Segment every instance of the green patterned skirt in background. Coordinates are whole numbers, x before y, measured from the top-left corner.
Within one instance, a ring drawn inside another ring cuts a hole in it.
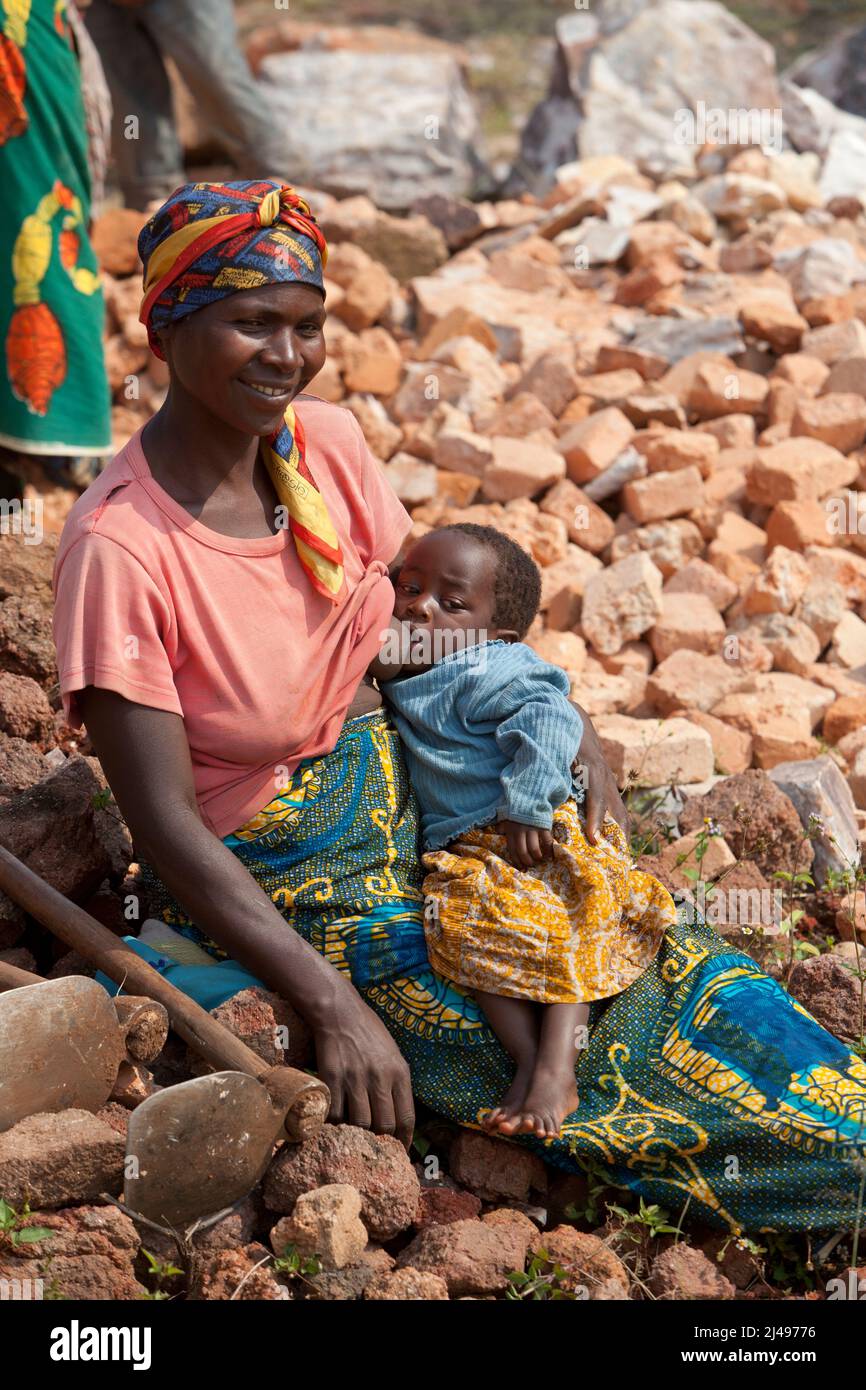
[[[4,364],[0,376],[0,445],[13,452],[62,457],[105,454],[111,450],[110,399],[103,354],[104,303],[96,259],[88,235],[90,184],[80,75],[62,0],[6,0],[0,7],[0,185],[3,201],[3,235],[0,244],[0,328]]]
[[[708,926],[681,920],[668,932],[656,961],[628,991],[592,1008],[589,1044],[576,1067],[580,1104],[556,1141],[517,1138],[556,1167],[578,1170],[588,1160],[622,1184],[677,1215],[688,1205],[687,1219],[734,1231],[820,1231],[854,1226],[866,1145],[866,1065],[819,1025],[747,956],[734,950]],[[432,972],[426,958],[415,802],[409,787],[398,737],[381,710],[347,724],[332,754],[300,765],[289,788],[225,841],[276,903],[288,923],[351,979],[369,1005],[381,1016],[411,1067],[415,1095],[435,1112],[469,1126],[502,1098],[514,1066],[470,997]],[[211,954],[212,964],[179,964],[182,955],[129,940],[174,982],[209,1008],[258,981],[208,943],[150,873],[143,884],[152,911]]]

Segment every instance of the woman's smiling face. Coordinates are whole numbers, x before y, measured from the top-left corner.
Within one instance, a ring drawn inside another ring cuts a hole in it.
[[[327,356],[323,329],[326,315],[322,294],[309,284],[277,283],[228,295],[169,325],[158,334],[171,371],[172,386],[205,405],[211,413],[242,434],[266,436],[280,426],[286,407],[322,369]]]

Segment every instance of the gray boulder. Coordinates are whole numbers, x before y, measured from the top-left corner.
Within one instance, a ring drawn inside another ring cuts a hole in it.
[[[784,127],[785,133],[791,144],[800,152],[811,151],[823,156],[832,137],[838,132],[845,131],[866,134],[866,119],[842,110],[817,91],[788,80],[783,80],[780,85]]]
[[[866,26],[841,33],[822,49],[804,55],[791,66],[786,75],[798,84],[812,88],[839,108],[866,117]]]
[[[641,161],[640,152],[655,126],[660,131],[659,156],[664,158],[668,140],[676,146],[676,117],[684,108],[695,112],[702,101],[708,109],[739,110],[748,98],[748,107],[772,110],[780,105],[773,49],[722,5],[710,0],[658,0],[643,6],[631,21],[603,41],[591,56],[581,92],[587,113],[578,138],[581,153],[618,153]],[[634,144],[622,143],[627,132],[622,123],[609,134],[606,149],[599,148],[605,143],[604,122],[609,115],[606,99],[596,104],[595,94],[612,95],[606,73],[598,64],[599,55],[631,96],[637,121],[634,132],[640,142],[636,156]],[[691,165],[697,148],[679,144],[677,154]]]
[[[269,54],[262,59],[258,74],[271,119],[289,132],[290,157],[287,173],[293,182],[322,189],[341,197],[373,191],[378,205],[391,211],[406,209],[420,196],[437,193],[453,197],[469,194],[486,169],[476,153],[482,142],[476,111],[456,58],[436,45],[417,51],[296,50]]]
[[[815,759],[780,763],[768,773],[771,779],[795,806],[804,829],[808,829],[812,817],[816,817],[819,828],[813,838],[814,858],[811,872],[817,885],[821,887],[828,871],[852,870],[859,862],[860,854],[854,801],[847,782],[835,762],[826,755]]]
[[[734,357],[746,349],[739,321],[725,316],[690,320],[658,315],[638,322],[627,343],[630,348],[663,358],[671,365],[686,357],[698,352],[712,352]]]
[[[697,111],[700,107],[739,112],[747,98],[749,108],[773,112],[781,106],[772,48],[716,0],[595,0],[590,11],[562,17],[556,26],[557,50],[548,98],[530,117],[521,146],[521,166],[553,180],[552,101],[556,99],[556,127],[564,131],[569,123],[562,104],[571,99],[578,119],[577,146],[580,158],[619,153],[656,178],[693,174],[696,154],[704,140],[689,138],[684,113]]]
[[[773,267],[788,279],[793,295],[798,304],[813,298],[842,295],[855,284],[866,280],[866,266],[850,243],[838,237],[820,237],[801,249],[792,248],[778,253],[773,260]]]
[[[605,53],[597,52],[592,58],[582,99],[584,116],[578,131],[578,149],[581,158],[617,154],[629,158],[643,171],[657,179],[687,177],[693,172],[695,148],[677,139],[677,129],[673,111],[664,114],[656,110],[647,102],[645,90],[623,79]],[[682,109],[681,100],[676,109]]]

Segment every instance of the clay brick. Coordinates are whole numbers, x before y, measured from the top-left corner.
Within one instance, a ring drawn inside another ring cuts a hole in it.
[[[654,625],[662,611],[662,574],[645,554],[638,553],[616,563],[591,578],[585,587],[581,622],[584,634],[599,652],[613,655],[626,642],[638,637]]]
[[[437,437],[433,450],[433,462],[437,468],[455,471],[476,476],[480,479],[493,459],[493,444],[490,438],[469,430],[455,429],[445,429]]]
[[[705,711],[691,708],[674,711],[677,717],[681,717],[702,728],[709,734],[712,742],[714,761],[714,770],[726,776],[742,772],[751,766],[753,749],[753,742],[750,734],[735,728]]]
[[[772,552],[759,575],[755,577],[744,596],[744,611],[748,614],[771,613],[790,613],[806,590],[811,576],[808,564],[801,554],[778,545]]]
[[[813,629],[800,619],[791,614],[776,611],[756,617],[746,630],[746,635],[754,634],[760,644],[770,652],[774,668],[778,670],[808,676],[820,652],[821,644]]]
[[[0,1135],[0,1192],[12,1206],[18,1208],[27,1200],[32,1207],[56,1208],[97,1199],[102,1191],[118,1193],[123,1183],[124,1138],[108,1125],[86,1111],[71,1109],[55,1114],[37,1114],[23,1120]]]
[[[711,435],[697,431],[692,432],[670,429],[648,438],[640,445],[636,445],[646,458],[649,472],[672,471],[696,466],[704,477],[711,473],[720,451],[719,442]]]
[[[476,410],[474,417],[476,428],[483,426],[483,431],[492,435],[503,435],[522,439],[541,431],[552,431],[558,428],[558,422],[540,399],[523,392],[500,404],[492,401],[489,413],[482,419],[481,413]]]
[[[828,743],[835,745],[845,736],[858,731],[866,725],[866,693],[861,696],[844,696],[834,701],[823,717],[823,734]]]
[[[845,357],[836,362],[829,372],[820,389],[821,394],[840,393],[852,393],[861,398],[866,394],[866,355],[861,356]]]
[[[622,788],[633,776],[639,786],[654,787],[678,783],[702,782],[712,775],[713,767],[712,745],[708,733],[683,719],[641,720],[618,714],[598,718],[596,725],[606,759],[618,783]]]
[[[524,375],[519,383],[518,390],[536,397],[554,417],[559,417],[568,405],[579,393],[580,388],[578,375],[574,363],[574,351],[570,347],[553,349],[541,355]]]
[[[706,837],[699,832],[691,832],[663,846],[658,857],[667,881],[681,891],[693,889],[695,881],[693,876],[696,872],[700,880],[707,882],[714,880],[737,862],[727,842],[720,836]]]
[[[643,387],[643,381],[639,373],[631,369],[627,368],[582,376],[579,383],[579,391],[581,398],[589,398],[595,408],[609,406],[620,406],[629,394]]]
[[[334,309],[336,316],[355,332],[371,327],[383,317],[392,299],[399,291],[398,284],[383,265],[366,256],[363,270],[356,274],[343,286],[345,293]],[[342,243],[334,249],[329,257],[328,271],[331,278],[336,278],[334,263],[338,255],[345,253],[349,243]],[[353,247],[354,252],[360,248]]]
[[[618,408],[612,407],[593,413],[585,420],[574,425],[559,441],[559,448],[565,460],[568,478],[579,484],[590,481],[609,467],[628,444],[634,432],[632,424]]]
[[[613,538],[615,531],[614,521],[574,483],[566,478],[557,483],[544,495],[539,504],[542,512],[559,517],[566,524],[569,540],[594,554],[603,551]]]
[[[866,402],[859,396],[853,394],[829,393],[810,400],[801,400],[791,423],[791,436],[805,436],[821,441],[846,454],[860,447],[866,438]]]
[[[684,649],[711,655],[718,652],[726,631],[724,621],[710,599],[699,593],[677,593],[665,592],[662,597],[662,614],[649,632],[648,639],[657,661],[661,662],[677,650]]]
[[[390,396],[399,388],[403,372],[403,358],[398,345],[392,337],[384,328],[376,327],[361,332],[355,340],[344,348],[342,363],[344,383],[349,391],[366,392],[381,396]]]
[[[639,523],[655,521],[682,515],[701,505],[704,495],[701,474],[697,467],[691,466],[671,472],[657,472],[648,477],[634,480],[623,487],[623,503],[629,515]]]
[[[778,545],[791,550],[802,551],[809,545],[832,545],[838,543],[831,533],[828,521],[828,513],[824,505],[813,499],[807,500],[780,502],[773,509],[766,522],[767,543],[770,550]]]
[[[801,345],[801,352],[817,358],[824,363],[831,366],[842,358],[866,355],[866,326],[856,318],[850,318],[845,321],[815,328],[804,335]]]
[[[724,612],[737,597],[739,592],[737,586],[717,569],[698,557],[694,557],[666,581],[663,594],[690,594],[701,595],[708,599],[718,612]]]
[[[797,437],[767,448],[760,448],[756,459],[747,474],[746,493],[750,501],[771,507],[780,502],[818,499],[837,489],[846,487],[855,480],[860,469],[856,460],[847,458],[835,448],[820,441]]]
[[[688,398],[688,407],[703,418],[712,418],[727,414],[740,414],[759,415],[765,412],[768,389],[766,378],[755,373],[736,368],[729,368],[717,363],[704,363],[696,372]]]
[[[800,395],[816,395],[828,379],[830,368],[817,357],[801,352],[783,356],[773,369],[772,378],[786,381],[794,385]]]
[[[565,462],[561,454],[551,448],[525,440],[497,437],[492,440],[493,456],[482,476],[482,495],[493,501],[507,501],[513,498],[532,496],[550,487],[565,475]]]
[[[709,434],[717,439],[722,450],[730,448],[749,448],[754,445],[756,430],[754,417],[746,414],[732,414],[701,423],[700,432]]]
[[[646,702],[663,716],[683,706],[712,710],[724,696],[743,684],[746,677],[736,666],[719,655],[706,655],[683,650],[674,653],[659,664],[648,680],[646,690]]]
[[[778,296],[756,296],[740,306],[740,318],[744,329],[749,335],[768,342],[775,352],[784,353],[796,351],[799,347],[803,333],[808,331],[808,323],[797,310],[793,300]]]
[[[861,667],[866,663],[866,622],[850,610],[843,615],[833,633],[827,659],[834,664],[847,668]]]

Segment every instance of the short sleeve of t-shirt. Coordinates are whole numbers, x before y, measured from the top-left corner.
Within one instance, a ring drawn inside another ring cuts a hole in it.
[[[360,539],[359,551],[366,565],[377,559],[388,566],[397,554],[412,525],[412,519],[388,482],[382,467],[370,450],[359,425],[352,415],[361,457],[361,479],[367,514],[361,523],[365,534]]]
[[[80,728],[81,716],[76,693],[89,685],[114,691],[133,702],[183,715],[183,711],[173,679],[172,657],[175,653],[177,633],[170,604],[140,561],[117,541],[90,531],[74,543],[62,558],[55,574],[54,635],[65,718],[72,728]]]

